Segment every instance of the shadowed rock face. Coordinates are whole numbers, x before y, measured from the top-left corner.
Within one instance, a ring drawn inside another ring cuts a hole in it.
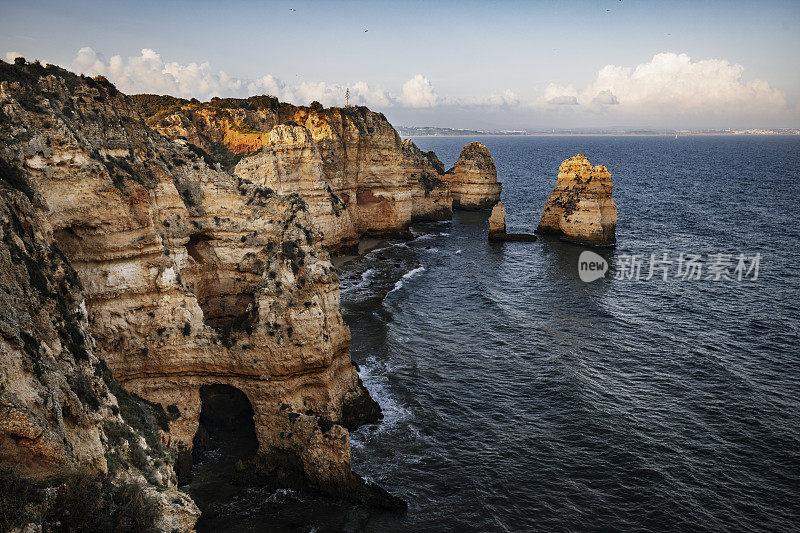
[[[47,484],[50,476],[64,476],[68,481],[76,469],[86,472],[92,482],[103,482],[94,493],[100,499],[109,497],[109,486],[139,485],[153,519],[152,526],[164,531],[190,531],[199,515],[197,507],[177,489],[171,458],[162,443],[169,417],[161,406],[150,404],[122,389],[96,354],[87,319],[87,310],[80,278],[49,233],[46,222],[39,217],[43,199],[28,175],[6,161],[7,154],[4,150],[0,158],[0,467]],[[29,518],[51,528],[56,526],[45,521],[65,519],[46,504],[38,503]],[[70,489],[68,483],[50,489],[51,503]],[[0,105],[9,102],[3,97],[8,84],[0,82]],[[19,498],[20,494],[1,494],[0,499]],[[67,524],[75,524],[81,516],[68,517]]]
[[[589,244],[604,245],[615,243],[615,231],[617,219],[617,210],[612,195],[611,175],[604,165],[592,166],[586,156],[579,154],[566,160],[560,165],[557,184],[545,205],[540,222],[537,228],[537,233],[559,235],[565,240]]]
[[[423,152],[409,139],[405,139],[402,144],[403,152],[406,157],[408,181],[412,191],[412,221],[430,221],[447,220],[452,217],[453,200],[449,188],[443,180],[444,166],[433,151]]]
[[[334,252],[353,247],[362,235],[391,236],[409,236],[408,227],[412,220],[439,220],[451,217],[452,203],[447,186],[438,178],[444,169],[434,154],[424,154],[409,141],[403,146],[397,133],[383,115],[361,107],[324,109],[320,106],[296,107],[268,97],[253,97],[245,100],[227,99],[202,103],[150,95],[132,96],[154,129],[173,139],[182,138],[231,166],[235,174],[283,194],[297,193],[306,201],[314,226],[321,231],[325,245]]]
[[[444,179],[449,185],[453,199],[453,207],[459,209],[475,210],[492,208],[500,199],[502,187],[497,180],[497,172],[493,158],[487,148],[479,142],[474,142],[465,146],[454,166],[445,174]]]
[[[171,419],[165,444],[189,451],[199,425],[202,386],[227,385],[240,390],[251,404],[258,447],[257,461],[269,467],[289,456],[307,485],[327,493],[397,505],[391,497],[364,482],[350,471],[349,433],[340,423],[346,411],[350,426],[354,417],[349,406],[363,404],[365,392],[349,359],[349,330],[342,320],[337,277],[310,219],[305,200],[296,194],[284,196],[267,187],[222,171],[184,142],[173,142],[147,129],[129,100],[106,82],[81,78],[60,69],[0,64],[1,157],[22,176],[38,206],[35,216],[41,230],[37,240],[61,248],[84,290],[88,341],[126,389],[170,409]],[[94,464],[104,462],[98,449],[79,461]],[[277,145],[296,131],[291,128],[277,133]],[[305,150],[312,150],[298,133],[297,142]]]

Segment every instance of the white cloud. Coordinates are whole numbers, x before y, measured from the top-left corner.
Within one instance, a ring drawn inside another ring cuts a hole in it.
[[[510,89],[498,94],[456,98],[439,94],[430,79],[422,74],[416,74],[401,85],[399,93],[361,81],[345,84],[311,81],[290,83],[268,74],[252,79],[240,79],[212,69],[208,62],[185,64],[165,61],[155,50],[144,48],[138,56],[124,58],[118,54],[108,59],[88,46],[79,50],[70,67],[75,71],[91,75],[103,74],[126,93],[148,92],[207,100],[214,96],[243,97],[259,94],[270,94],[286,102],[304,105],[316,100],[327,106],[343,105],[346,91],[349,86],[351,104],[368,106],[374,109],[440,109],[454,114],[457,108],[491,113],[502,109],[529,112],[544,111],[549,118],[561,114],[566,117],[618,118],[647,121],[696,119],[700,117],[742,118],[779,117],[787,108],[786,94],[761,80],[745,81],[743,77],[744,67],[721,59],[693,60],[686,54],[658,53],[650,61],[631,67],[608,65],[601,69],[592,83],[580,90],[571,85],[549,84],[539,98],[524,100]],[[20,54],[9,52],[5,57],[11,61]]]
[[[609,90],[602,90],[593,98],[592,103],[604,105],[618,105],[619,103],[617,97]]]
[[[244,95],[244,84],[242,80],[228,76],[225,72],[212,72],[209,62],[198,64],[193,62],[185,65],[175,62],[165,62],[157,52],[148,48],[142,49],[140,55],[125,60],[119,55],[112,56],[109,61],[89,47],[83,47],[78,52],[70,67],[74,70],[87,75],[103,75],[110,79],[122,91],[128,93],[146,92],[185,97],[197,97],[203,99],[223,95]]]
[[[569,86],[549,85],[541,102],[556,103],[570,102],[593,108],[614,105],[613,112],[628,115],[668,116],[681,115],[731,115],[776,113],[786,108],[786,96],[784,92],[771,87],[767,82],[760,80],[745,82],[742,78],[744,67],[718,59],[694,61],[686,54],[662,53],[654,56],[651,61],[632,67],[608,65],[600,70],[595,81],[580,92]]]
[[[400,102],[409,107],[432,107],[436,105],[438,100],[438,96],[430,80],[421,74],[418,74],[403,85],[401,94],[399,98]]]
[[[7,52],[5,55],[5,61],[9,63],[13,63],[16,58],[19,57],[24,57],[19,52],[11,51],[12,52]]]
[[[578,105],[578,101],[576,97],[571,95],[562,95],[560,96],[556,96],[547,100],[547,103],[553,105]]]
[[[470,106],[501,107],[515,107],[520,105],[520,98],[516,93],[509,89],[500,94],[495,94],[493,93],[486,97],[477,97],[464,100],[461,105]]]

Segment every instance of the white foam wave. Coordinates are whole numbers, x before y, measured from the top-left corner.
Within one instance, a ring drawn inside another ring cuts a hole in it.
[[[415,235],[414,241],[421,241],[430,239],[438,237],[443,237],[450,236],[450,233],[444,232],[437,232],[435,233],[428,233],[422,234],[418,236]]]
[[[390,294],[401,289],[404,285],[405,281],[409,280],[418,274],[426,270],[424,266],[420,266],[408,272],[401,277],[401,279],[396,282],[394,288],[390,292]]]
[[[359,367],[359,375],[373,399],[380,405],[384,418],[376,426],[366,426],[351,434],[351,446],[361,448],[370,437],[396,427],[411,416],[411,412],[396,399],[391,391],[388,377],[392,370],[384,363],[377,362],[374,357],[369,357],[365,363]]]
[[[369,285],[373,278],[375,273],[375,268],[370,268],[363,272],[361,276],[361,280],[357,283],[353,285],[343,287],[339,290],[343,293],[348,293],[354,291],[359,290]]]

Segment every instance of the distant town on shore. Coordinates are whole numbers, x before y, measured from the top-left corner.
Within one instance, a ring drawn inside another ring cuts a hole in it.
[[[400,126],[397,131],[405,137],[440,136],[465,136],[486,135],[509,136],[576,135],[675,135],[681,136],[696,135],[800,135],[800,129],[792,128],[766,129],[700,129],[696,130],[684,129],[611,129],[589,128],[527,130],[477,130],[435,127]]]

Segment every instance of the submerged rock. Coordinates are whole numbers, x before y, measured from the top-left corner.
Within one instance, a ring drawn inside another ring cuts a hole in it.
[[[469,210],[487,209],[499,202],[502,186],[497,180],[497,170],[493,159],[488,149],[482,144],[474,141],[463,148],[459,158],[453,167],[443,177],[450,187],[453,200],[453,208]]]
[[[592,166],[585,155],[579,154],[566,160],[560,165],[557,183],[544,207],[537,233],[558,235],[565,240],[588,244],[603,245],[616,243],[615,232],[617,217],[616,204],[611,196],[613,187],[610,174],[604,165]]]

